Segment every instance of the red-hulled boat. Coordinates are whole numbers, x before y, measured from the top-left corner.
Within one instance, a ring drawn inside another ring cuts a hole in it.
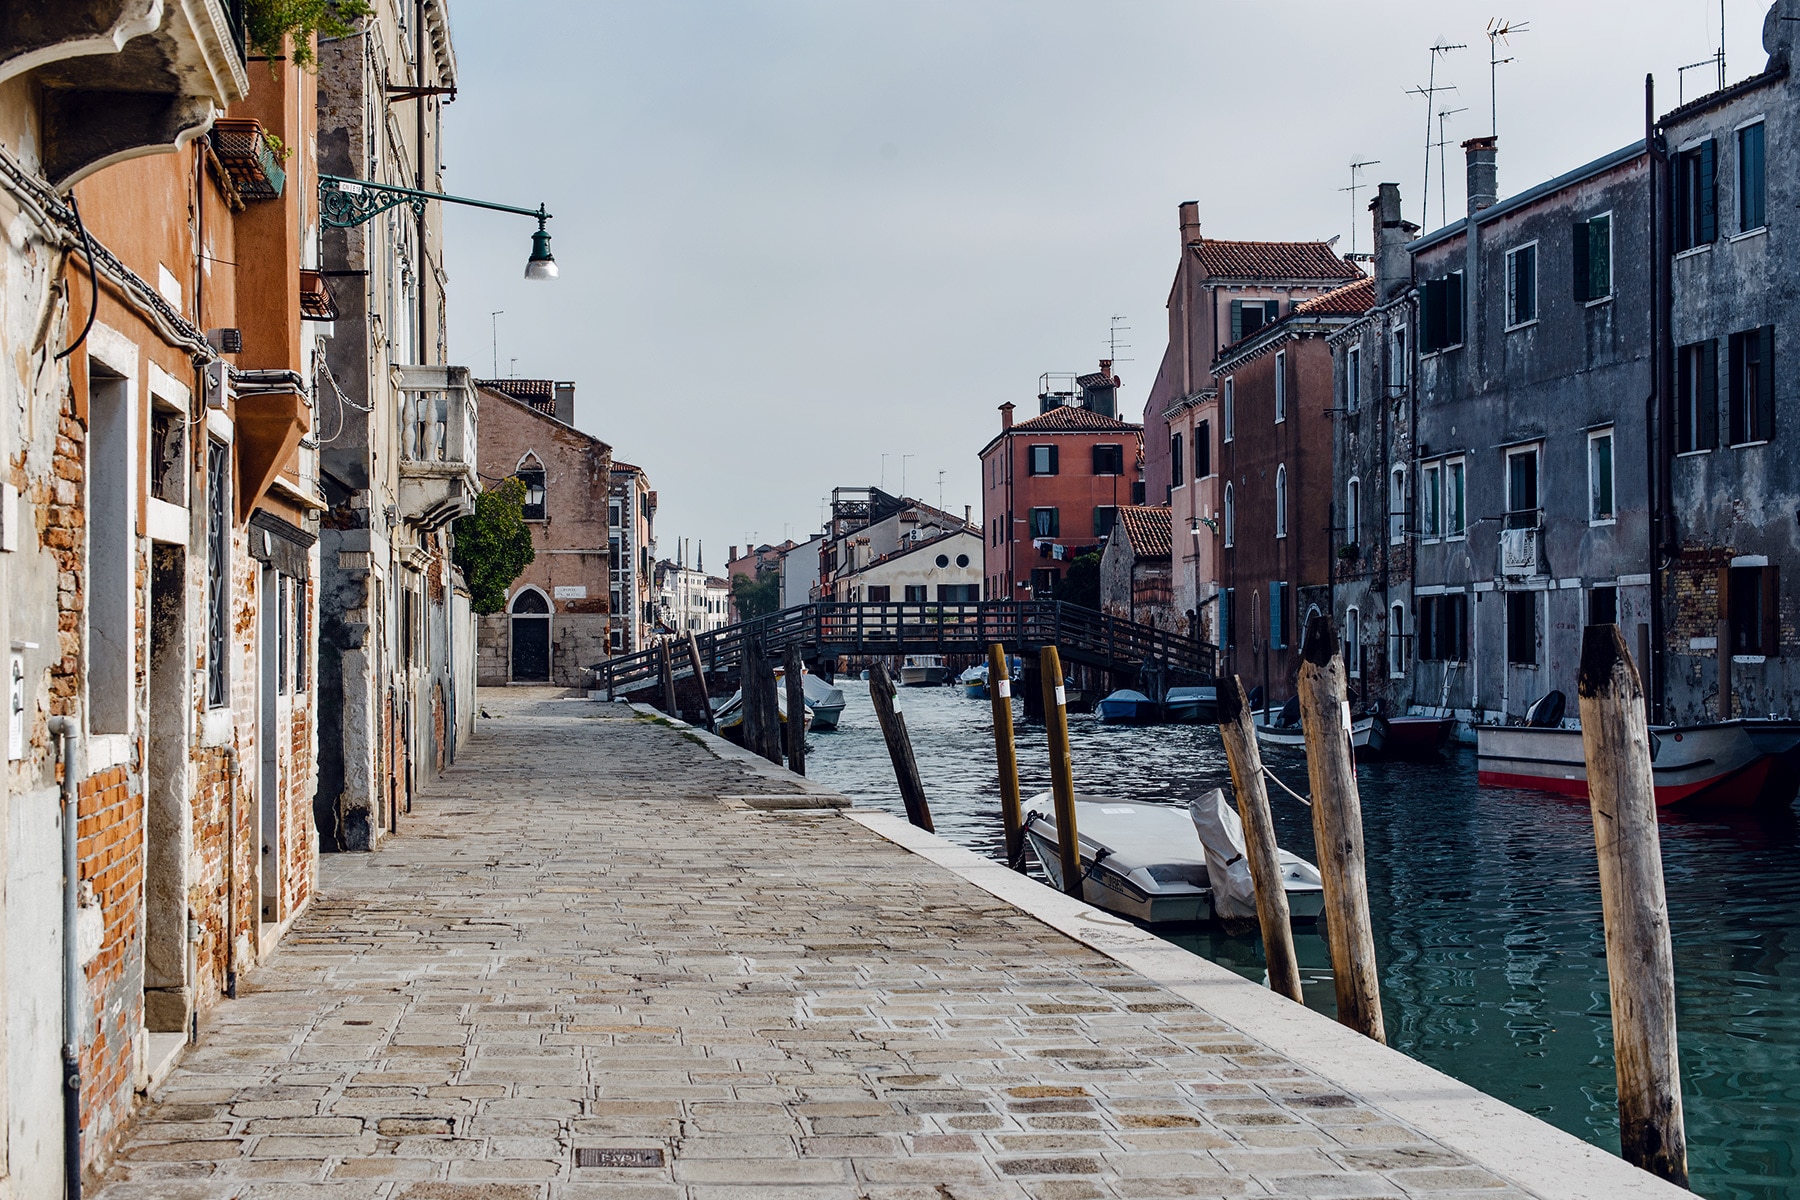
[[[1800,787],[1800,720],[1748,718],[1691,726],[1651,728],[1652,769],[1658,806],[1749,807],[1790,805]],[[1477,726],[1479,784],[1545,790],[1586,798],[1588,792],[1581,730],[1524,726]]]
[[[1455,725],[1454,717],[1411,715],[1380,718],[1376,718],[1386,729],[1377,752],[1369,756],[1390,759],[1428,758],[1439,752],[1448,739]]]

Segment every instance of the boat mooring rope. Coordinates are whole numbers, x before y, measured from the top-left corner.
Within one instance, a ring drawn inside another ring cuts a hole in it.
[[[1313,806],[1311,800],[1299,794],[1270,772],[1266,765],[1262,765],[1261,769],[1264,775],[1301,803],[1309,807]]]

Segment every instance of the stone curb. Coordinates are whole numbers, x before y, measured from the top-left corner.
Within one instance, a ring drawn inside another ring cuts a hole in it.
[[[697,738],[717,758],[734,763],[759,778],[780,786],[784,790],[775,792],[720,795],[720,800],[741,802],[749,807],[763,810],[818,809],[849,809],[853,801],[834,790],[791,772],[717,735],[666,714],[652,705],[635,702],[625,702],[638,715],[655,718]]]

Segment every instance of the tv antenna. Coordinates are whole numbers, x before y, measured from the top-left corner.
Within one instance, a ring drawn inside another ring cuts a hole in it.
[[[1437,91],[1456,91],[1455,85],[1439,86],[1435,84],[1435,68],[1440,57],[1455,49],[1467,48],[1467,44],[1450,44],[1439,41],[1430,47],[1430,64],[1428,74],[1428,83],[1424,88],[1415,87],[1407,93],[1421,95],[1427,100],[1427,119],[1424,176],[1421,194],[1422,213],[1421,226],[1430,229],[1428,214],[1430,151],[1432,147],[1432,121]]]
[[[1350,175],[1350,183],[1348,187],[1337,189],[1342,192],[1349,192],[1352,216],[1351,225],[1351,251],[1349,257],[1354,261],[1356,257],[1356,232],[1359,216],[1356,200],[1361,185],[1358,178],[1358,172],[1365,166],[1378,164],[1382,160],[1362,160],[1349,163]]]
[[[493,366],[494,377],[498,379],[497,331],[497,317],[504,314],[504,310],[493,310],[490,314],[492,326],[492,334]]]
[[[947,473],[943,468],[938,471],[938,498],[939,502],[938,507],[941,512],[944,506],[943,493],[944,478]]]
[[[1114,314],[1111,318],[1108,338],[1109,348],[1109,361],[1115,364],[1128,361],[1136,361],[1129,358],[1120,358],[1117,353],[1119,349],[1130,348],[1130,344],[1119,342],[1116,336],[1122,332],[1129,332],[1131,327],[1119,323],[1128,318],[1122,315]]]
[[[1436,145],[1439,150],[1440,164],[1440,220],[1448,221],[1447,196],[1447,174],[1445,162],[1445,148],[1447,144],[1447,136],[1445,132],[1445,123],[1448,117],[1468,110],[1466,106],[1438,112],[1439,136]]]
[[[1497,66],[1516,61],[1513,56],[1502,58],[1498,57],[1497,45],[1504,40],[1510,48],[1510,35],[1527,31],[1530,22],[1512,22],[1502,18],[1495,18],[1489,21],[1486,34],[1490,43],[1490,95],[1491,123],[1490,136],[1497,137]]]

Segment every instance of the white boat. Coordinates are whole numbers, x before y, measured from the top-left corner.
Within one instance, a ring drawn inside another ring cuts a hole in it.
[[[1228,880],[1223,891],[1230,898],[1216,905],[1214,881],[1195,813],[1186,807],[1076,795],[1076,823],[1083,874],[1083,898],[1090,904],[1148,924],[1199,923],[1242,916],[1243,902],[1242,879]],[[1062,888],[1060,849],[1052,793],[1043,791],[1024,805],[1026,839],[1055,887]],[[1285,850],[1279,853],[1292,920],[1303,922],[1316,920],[1323,910],[1322,886],[1317,868]],[[1234,821],[1216,818],[1224,797],[1215,789],[1193,803],[1208,822],[1211,840],[1226,843],[1212,848],[1221,865],[1244,856],[1240,830],[1236,846],[1229,845]]]
[[[719,734],[737,740],[744,718],[742,689],[739,689],[720,703],[714,711],[715,726]],[[788,717],[786,691],[785,687],[777,686],[776,693],[779,721],[785,726]],[[803,715],[803,730],[810,731],[816,726],[814,714],[810,706]]]
[[[844,693],[834,685],[810,673],[805,673],[802,680],[805,700],[811,719],[809,729],[814,732],[836,731],[845,705]]]
[[[1262,709],[1254,715],[1254,728],[1259,743],[1266,746],[1282,747],[1304,751],[1305,741],[1303,726],[1299,718],[1297,700],[1292,699],[1280,710]],[[1385,741],[1386,725],[1379,717],[1365,716],[1352,721],[1351,740],[1353,751],[1379,753]]]
[[[988,699],[988,681],[989,671],[987,663],[983,662],[969,667],[956,679],[957,684],[963,688],[967,699]]]
[[[899,674],[899,685],[911,687],[944,685],[949,679],[949,670],[942,655],[909,655],[904,658]]]

